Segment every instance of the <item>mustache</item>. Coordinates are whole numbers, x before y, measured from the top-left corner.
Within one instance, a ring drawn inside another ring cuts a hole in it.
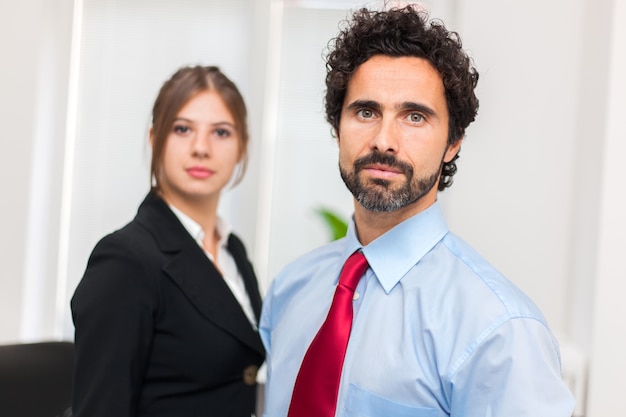
[[[407,178],[411,178],[413,174],[413,169],[411,165],[400,160],[395,156],[391,154],[387,154],[376,151],[374,151],[358,159],[354,163],[354,172],[357,173],[363,169],[366,165],[376,164],[385,165],[399,170],[403,172]]]

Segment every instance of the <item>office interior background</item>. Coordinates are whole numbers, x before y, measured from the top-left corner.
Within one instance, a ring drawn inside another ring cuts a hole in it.
[[[251,133],[250,165],[244,182],[224,195],[220,210],[246,242],[264,291],[281,267],[297,256],[329,240],[330,234],[315,210],[323,206],[349,218],[353,201],[340,179],[337,167],[337,148],[323,115],[324,67],[323,55],[328,41],[337,33],[339,21],[360,5],[379,7],[382,1],[316,0],[0,0],[0,118],[3,129],[0,168],[3,185],[0,248],[3,270],[0,282],[0,344],[73,338],[69,300],[83,272],[89,253],[98,239],[129,221],[149,188],[149,149],[147,136],[151,106],[161,83],[183,64],[219,65],[240,87],[248,104]],[[475,247],[538,303],[561,342],[565,372],[578,399],[576,415],[594,417],[626,415],[620,380],[626,372],[626,303],[622,302],[626,268],[621,256],[626,247],[626,197],[622,159],[626,151],[626,135],[621,123],[626,115],[626,0],[433,0],[420,3],[450,28],[459,32],[479,71],[480,116],[468,129],[453,187],[439,195],[451,229]]]

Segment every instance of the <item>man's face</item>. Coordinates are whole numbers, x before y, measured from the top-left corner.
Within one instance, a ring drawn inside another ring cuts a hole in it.
[[[392,57],[376,55],[361,65],[354,74],[348,85],[340,120],[338,136],[339,150],[339,165],[342,178],[358,202],[367,210],[381,212],[395,211],[414,204],[422,210],[435,202],[442,161],[449,162],[459,150],[461,140],[451,147],[447,146],[449,116],[441,77],[435,68],[425,59],[413,57]]]

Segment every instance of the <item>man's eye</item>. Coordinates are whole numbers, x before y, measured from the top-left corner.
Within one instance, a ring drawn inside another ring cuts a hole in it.
[[[366,119],[372,118],[374,115],[373,111],[372,111],[368,109],[362,109],[358,111],[359,116]]]
[[[411,113],[409,116],[409,120],[414,123],[419,123],[423,121],[424,119],[424,118],[421,114],[417,113]]]

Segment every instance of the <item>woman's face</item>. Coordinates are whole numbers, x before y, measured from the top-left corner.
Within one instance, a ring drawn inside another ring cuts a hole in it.
[[[234,118],[219,94],[214,91],[203,91],[192,97],[179,111],[164,145],[161,168],[158,174],[162,196],[169,203],[183,205],[196,201],[213,200],[217,202],[220,192],[229,181],[241,156],[240,141]]]

